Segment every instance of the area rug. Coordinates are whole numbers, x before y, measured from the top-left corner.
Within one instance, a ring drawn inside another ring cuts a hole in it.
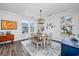
[[[25,40],[27,41],[23,41],[21,42],[25,48],[29,53],[31,56],[56,56],[60,55],[60,51],[56,49],[58,49],[59,48],[55,49],[54,47],[54,49],[49,46],[47,47],[49,48],[45,48],[41,47],[37,48],[36,45],[32,45],[31,40]]]

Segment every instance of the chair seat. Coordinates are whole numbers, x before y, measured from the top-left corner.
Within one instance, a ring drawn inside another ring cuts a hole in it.
[[[34,39],[31,41],[35,43],[40,43],[41,41],[42,40]]]

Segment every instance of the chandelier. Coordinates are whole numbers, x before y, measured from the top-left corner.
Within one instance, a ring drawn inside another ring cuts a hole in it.
[[[42,17],[42,10],[40,10],[40,18],[38,20],[38,33],[42,33],[40,32],[44,31],[44,19]]]
[[[38,18],[39,24],[44,24],[44,19],[42,17],[42,10],[40,10],[40,17],[39,20]]]

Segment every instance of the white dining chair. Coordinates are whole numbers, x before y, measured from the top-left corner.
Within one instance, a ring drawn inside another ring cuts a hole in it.
[[[50,46],[51,46],[52,42],[52,33],[48,33],[47,40],[47,47]]]

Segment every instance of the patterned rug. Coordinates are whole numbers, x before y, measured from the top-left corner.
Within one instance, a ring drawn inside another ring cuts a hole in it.
[[[27,48],[27,50],[31,56],[59,56],[61,51],[60,52],[60,48],[61,48],[59,44],[55,43],[52,43],[52,46],[54,47],[48,46],[48,48],[44,48],[39,46],[38,50],[36,46],[36,45],[31,44],[31,40],[25,40],[27,41],[23,41],[21,42],[25,48],[26,50]]]

